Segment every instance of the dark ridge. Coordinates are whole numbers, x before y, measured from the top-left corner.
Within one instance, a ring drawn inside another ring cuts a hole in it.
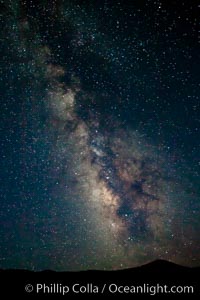
[[[155,260],[155,261],[148,263],[138,267],[124,269],[116,270],[100,270],[96,269],[92,270],[91,269],[87,270],[73,271],[62,271],[48,270],[36,271],[25,269],[0,269],[0,272],[11,273],[44,273],[56,273],[60,274],[65,273],[94,273],[117,273],[136,272],[144,272],[148,271],[153,272],[158,271],[162,272],[171,271],[191,271],[193,270],[200,271],[200,267],[191,267],[179,265],[172,262],[167,261],[163,260]]]
[[[175,263],[164,260],[156,260],[154,261],[149,263],[141,266],[136,269],[141,270],[159,271],[162,270],[164,271],[183,270],[187,271],[185,270],[199,269],[200,271],[200,267],[189,267],[176,264]]]

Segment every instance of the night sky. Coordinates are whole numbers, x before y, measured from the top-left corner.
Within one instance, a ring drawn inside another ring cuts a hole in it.
[[[0,176],[0,268],[24,268],[32,270],[50,269],[55,270],[118,269],[135,267],[157,259],[163,259],[187,266],[200,266],[200,132],[200,104],[199,65],[200,45],[198,1],[161,1],[157,0],[141,1],[104,0],[84,1],[72,0],[32,1],[6,0],[0,1],[1,21],[1,41],[0,52],[1,62],[0,157],[1,161]]]

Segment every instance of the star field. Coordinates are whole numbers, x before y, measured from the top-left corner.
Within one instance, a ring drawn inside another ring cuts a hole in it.
[[[1,72],[1,107],[0,130],[1,183],[0,192],[1,201],[0,218],[0,268],[24,268],[36,270],[50,269],[58,270],[109,269],[131,268],[159,258],[190,266],[200,266],[200,238],[199,141],[200,104],[199,99],[199,52],[198,5],[197,1],[119,1],[106,0],[102,1],[10,1],[1,1]]]

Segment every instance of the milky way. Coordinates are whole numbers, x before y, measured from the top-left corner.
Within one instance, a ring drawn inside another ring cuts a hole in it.
[[[197,159],[198,148],[194,141],[197,133],[197,92],[195,81],[191,81],[192,67],[183,72],[179,66],[178,47],[182,46],[182,33],[178,31],[177,13],[170,15],[172,9],[159,2],[158,6],[149,2],[145,7],[136,5],[132,7],[107,1],[88,6],[77,1],[53,1],[51,5],[44,2],[35,5],[11,0],[9,4],[2,4],[5,27],[2,35],[8,48],[3,49],[5,86],[2,120],[2,158],[5,163],[4,184],[1,194],[3,201],[1,228],[2,241],[0,262],[3,267],[38,269],[71,270],[94,269],[117,269],[133,267],[158,259],[164,259],[185,265],[199,265],[199,201]],[[194,124],[184,124],[185,110],[181,110],[183,118],[175,114],[184,102],[182,92],[174,86],[174,81],[193,91],[192,102],[196,109],[192,111]],[[167,26],[164,38],[162,30],[157,28],[157,22],[162,24],[162,14],[166,14]],[[182,59],[187,56],[195,62],[195,56],[189,46],[182,53]],[[192,132],[190,150],[183,131]],[[184,19],[189,9],[187,6],[180,17]],[[162,44],[158,47],[158,40],[167,45],[166,51]],[[146,25],[141,14],[141,9],[146,17]],[[13,185],[13,191],[9,192],[9,185]],[[192,27],[194,32],[195,25],[193,20]],[[170,72],[167,66],[171,64]]]
[[[70,155],[73,161],[63,169],[70,166],[72,179],[65,179],[66,174],[61,173],[60,177],[64,176],[60,187],[64,198],[66,192],[62,185],[71,180],[76,196],[86,211],[82,218],[81,226],[89,226],[89,236],[86,241],[90,248],[95,238],[97,246],[101,248],[102,256],[107,257],[104,262],[112,268],[126,267],[138,265],[156,258],[161,258],[178,261],[179,250],[177,250],[177,244],[184,245],[185,239],[182,233],[185,229],[182,221],[183,216],[177,203],[185,201],[177,196],[183,188],[181,184],[178,185],[174,178],[173,171],[166,170],[167,159],[164,152],[158,150],[155,145],[146,143],[140,132],[122,129],[114,120],[110,121],[114,126],[114,130],[107,128],[102,130],[99,125],[98,119],[93,116],[85,122],[76,114],[76,98],[81,89],[77,84],[66,90],[64,85],[60,85],[54,80],[54,84],[46,99],[50,115],[50,121],[56,132],[58,147],[54,158],[63,161],[69,156],[69,150],[64,150],[70,148]],[[54,66],[54,72],[58,78],[62,70]],[[97,251],[94,246],[93,254]],[[181,253],[185,259],[185,254]],[[113,259],[113,255],[118,258]],[[180,262],[184,263],[180,257]]]

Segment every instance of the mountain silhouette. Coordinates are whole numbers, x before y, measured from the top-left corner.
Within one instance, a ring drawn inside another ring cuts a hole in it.
[[[124,269],[116,270],[99,270],[93,269],[95,270],[91,270],[69,271],[60,271],[60,272],[53,270],[49,269],[40,271],[35,271],[24,269],[0,269],[0,272],[7,273],[38,273],[36,274],[43,273],[47,273],[45,274],[52,273],[63,274],[63,273],[67,274],[71,274],[76,273],[74,274],[82,273],[86,274],[87,273],[115,273],[136,272],[156,272],[185,271],[200,271],[200,267],[189,267],[176,264],[175,263],[163,260],[156,260],[154,261],[137,267]]]

